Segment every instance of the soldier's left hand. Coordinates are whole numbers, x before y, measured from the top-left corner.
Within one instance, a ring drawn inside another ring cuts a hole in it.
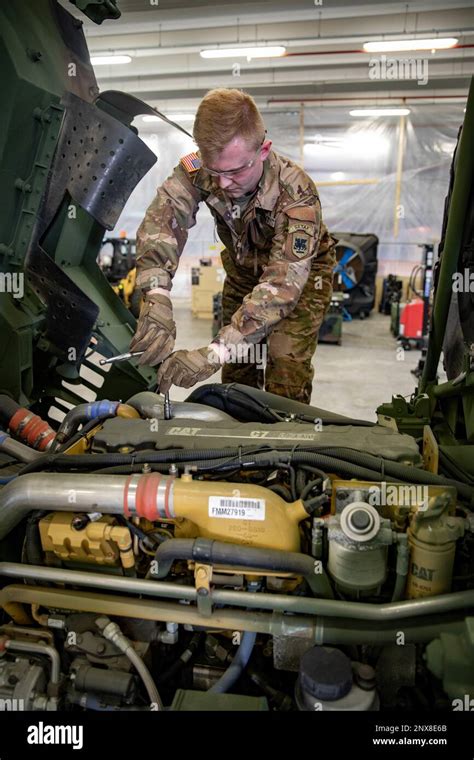
[[[175,385],[187,388],[191,387],[196,383],[205,380],[217,371],[221,367],[221,362],[216,352],[210,347],[207,346],[202,348],[193,350],[179,350],[170,355],[161,365],[157,374],[157,382],[160,393],[167,393],[170,389],[171,385]]]

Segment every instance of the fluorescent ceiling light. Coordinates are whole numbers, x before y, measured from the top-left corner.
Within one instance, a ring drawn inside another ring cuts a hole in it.
[[[205,49],[200,52],[201,57],[210,59],[221,58],[229,58],[244,57],[249,59],[254,58],[278,57],[284,55],[286,51],[286,48],[282,46],[261,46],[259,47],[237,48],[221,48]]]
[[[341,171],[337,171],[332,173],[331,174],[331,179],[335,181],[339,181],[344,179],[345,175],[345,173]]]
[[[100,56],[92,57],[91,60],[92,65],[98,65],[121,64],[127,64],[131,62],[132,58],[127,55],[111,55],[109,56]]]
[[[451,48],[457,44],[458,38],[443,38],[423,39],[419,39],[387,40],[364,43],[363,47],[366,52],[381,52],[404,51],[427,50],[446,49]]]
[[[356,109],[349,111],[350,115],[354,117],[359,116],[396,116],[407,115],[411,112],[409,108],[369,108],[365,109]]]

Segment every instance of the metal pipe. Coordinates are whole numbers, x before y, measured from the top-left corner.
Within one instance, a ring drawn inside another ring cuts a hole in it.
[[[110,641],[126,655],[140,676],[150,699],[150,703],[156,706],[155,709],[163,710],[164,708],[162,701],[151,674],[143,660],[133,646],[131,642],[122,632],[117,623],[113,622],[106,616],[101,616],[95,621],[103,637]]]
[[[194,481],[184,476],[178,479],[156,473],[124,475],[74,474],[40,473],[21,476],[0,491],[0,539],[7,535],[24,516],[33,509],[53,511],[94,512],[145,517],[150,520],[185,518],[195,524],[202,536],[225,540],[232,544],[232,535],[228,530],[228,520],[215,520],[211,530],[209,523],[209,497],[233,498],[236,484],[223,481],[217,483]],[[299,523],[308,516],[302,502],[298,501],[288,504],[272,491],[257,485],[239,484],[239,494],[241,498],[259,498],[265,500],[266,512],[261,524],[263,531],[250,539],[255,547],[264,551],[268,547],[282,550],[299,551],[300,547]]]
[[[5,648],[10,651],[18,652],[33,653],[45,655],[51,660],[51,683],[58,686],[60,677],[60,657],[58,652],[53,646],[40,643],[28,642],[18,641],[20,640],[9,639],[5,644]]]
[[[380,623],[466,610],[474,607],[474,590],[450,593],[435,597],[427,597],[377,605],[374,604],[278,594],[259,593],[253,594],[243,591],[212,589],[212,601],[217,605],[225,605],[256,609],[270,610],[276,613],[290,611],[299,615],[324,616],[370,621]],[[197,593],[195,587],[178,585],[174,583],[104,575],[99,573],[27,565],[4,562],[0,564],[0,576],[25,579],[33,579],[39,582],[51,582],[84,586],[105,590],[156,597],[172,598],[189,602],[197,602]],[[31,603],[39,603],[34,597]],[[200,616],[201,624],[204,617]]]
[[[217,609],[212,613],[212,617],[203,619],[195,607],[176,603],[162,602],[69,590],[34,587],[23,585],[9,585],[0,590],[0,606],[6,601],[16,601],[30,604],[36,602],[42,606],[86,612],[167,622],[171,620],[177,623],[202,627],[204,623],[218,629],[236,631],[249,631],[277,636],[295,636],[315,644],[358,643],[395,643],[400,632],[400,623],[382,628],[378,625],[366,629],[358,625],[354,626],[351,619],[332,620],[323,618],[313,619],[294,614],[272,613],[244,610],[240,611]],[[443,631],[459,633],[464,621],[443,621],[436,618],[428,626],[423,619],[420,629],[416,620],[403,627],[406,643],[413,641],[430,641],[438,637]],[[254,594],[244,594],[248,598],[253,598]]]
[[[393,237],[397,239],[399,232],[399,210],[400,204],[403,169],[403,165],[405,142],[406,120],[406,116],[401,116],[399,123],[399,134],[397,158],[397,163],[395,189],[394,214]]]
[[[474,76],[471,81],[462,131],[456,153],[456,161],[453,186],[450,201],[443,249],[441,257],[430,328],[428,347],[423,372],[418,389],[418,395],[424,393],[428,385],[435,382],[453,290],[453,276],[457,270],[462,243],[474,173]]]
[[[42,456],[42,452],[37,451],[22,443],[3,433],[4,434],[0,434],[0,451],[15,458],[21,462],[28,463],[33,461]]]

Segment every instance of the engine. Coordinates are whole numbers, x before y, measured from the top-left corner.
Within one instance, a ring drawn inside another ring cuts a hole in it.
[[[0,397],[0,412],[6,432],[0,439],[3,485],[0,491],[1,578],[0,701],[5,709],[93,711],[208,710],[218,709],[295,711],[452,709],[455,700],[474,694],[474,587],[472,486],[433,472],[433,448],[382,424],[360,423],[241,386],[205,386],[183,403],[172,402],[170,419],[161,397],[151,392],[138,393],[125,402],[103,401],[73,407],[56,430],[6,396]]]

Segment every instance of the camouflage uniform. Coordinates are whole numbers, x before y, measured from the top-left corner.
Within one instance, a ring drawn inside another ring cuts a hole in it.
[[[224,325],[231,325],[242,334],[249,343],[267,342],[267,364],[265,370],[265,390],[308,403],[311,397],[313,374],[311,360],[316,348],[318,331],[331,298],[335,242],[322,221],[320,204],[316,186],[303,169],[272,151],[264,163],[264,170],[256,192],[237,217],[237,203],[226,196],[212,176],[194,160],[198,168],[189,168],[189,156],[184,158],[159,189],[137,233],[137,285],[145,290],[158,287],[171,290],[171,282],[187,239],[187,230],[194,225],[199,203],[205,202],[214,217],[218,234],[225,247],[221,254],[226,276],[223,291],[223,307]],[[239,382],[263,388],[263,371],[252,364],[226,363],[222,371],[222,382]]]

